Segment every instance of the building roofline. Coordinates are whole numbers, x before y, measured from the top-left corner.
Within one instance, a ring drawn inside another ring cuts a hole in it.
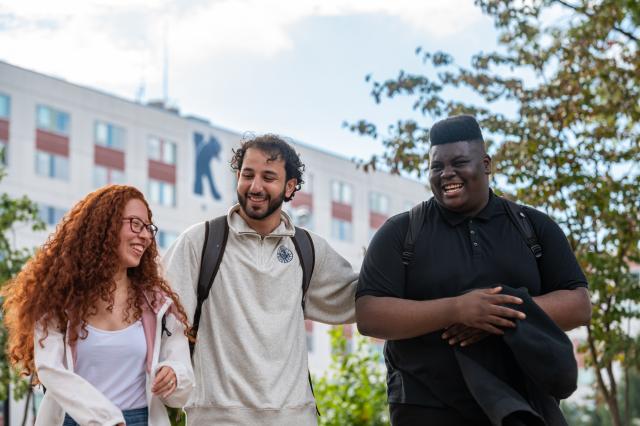
[[[4,65],[13,68],[41,77],[47,78],[79,89],[86,90],[135,106],[167,114],[172,117],[185,120],[205,126],[213,130],[221,131],[238,135],[240,141],[244,138],[244,134],[251,133],[258,135],[263,134],[258,132],[253,132],[249,130],[242,132],[212,123],[208,118],[200,116],[196,114],[188,114],[184,115],[179,111],[172,111],[166,108],[151,105],[148,103],[143,103],[133,100],[93,87],[71,82],[62,77],[52,75],[15,65],[0,59],[0,65]],[[274,132],[276,134],[292,142],[294,145],[352,163],[355,157],[351,157],[319,147],[311,145],[292,137]],[[418,179],[400,175],[395,176],[422,184],[424,183]],[[393,176],[389,171],[380,170],[380,172]]]

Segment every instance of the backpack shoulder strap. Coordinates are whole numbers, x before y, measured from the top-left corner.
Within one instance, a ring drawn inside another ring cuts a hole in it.
[[[409,224],[404,243],[403,251],[401,256],[402,258],[402,262],[405,266],[409,266],[414,259],[415,255],[414,250],[416,240],[423,225],[426,212],[426,202],[422,202],[409,209]]]
[[[505,208],[509,217],[524,239],[527,245],[537,260],[541,259],[543,252],[542,247],[539,242],[536,234],[530,219],[525,212],[525,207],[505,198],[502,198],[504,202]]]
[[[193,321],[192,329],[193,337],[197,334],[203,303],[208,297],[215,277],[219,269],[227,241],[229,229],[226,216],[221,216],[207,222],[205,229],[205,237],[203,247],[198,281],[197,296],[197,303]],[[190,343],[191,354],[193,355],[194,343]]]
[[[303,312],[304,312],[306,300],[306,294],[309,287],[314,268],[315,260],[315,251],[312,239],[308,232],[305,229],[295,226],[295,233],[292,239],[302,267],[303,272],[302,291],[302,298],[301,303]],[[308,371],[308,375],[309,383],[312,394],[315,397],[310,371]],[[319,409],[316,402],[316,413],[319,417],[320,415]]]
[[[306,294],[309,287],[314,268],[315,258],[315,252],[312,240],[308,232],[305,229],[295,226],[295,233],[292,239],[297,253],[300,260],[303,273],[303,277],[302,288],[303,292],[302,301],[302,308],[305,309]]]

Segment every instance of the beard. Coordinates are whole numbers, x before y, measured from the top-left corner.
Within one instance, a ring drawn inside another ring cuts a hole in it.
[[[285,189],[283,189],[282,193],[275,198],[271,198],[268,193],[263,193],[268,202],[266,210],[262,211],[258,210],[257,211],[247,207],[248,201],[248,195],[263,195],[262,193],[247,193],[244,195],[238,192],[237,195],[239,203],[244,213],[250,218],[256,220],[262,220],[268,217],[280,208],[284,201],[285,193]]]

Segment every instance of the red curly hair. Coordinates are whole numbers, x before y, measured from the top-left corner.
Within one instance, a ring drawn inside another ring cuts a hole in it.
[[[87,336],[87,319],[97,312],[96,301],[102,300],[108,303],[108,309],[113,309],[115,285],[114,277],[120,263],[117,251],[124,208],[128,201],[136,198],[146,205],[150,221],[152,214],[142,193],[134,187],[122,185],[109,185],[90,193],[67,213],[43,246],[39,249],[18,275],[3,288],[1,294],[4,299],[4,322],[9,334],[7,354],[10,362],[26,375],[35,374],[34,355],[34,329],[37,323],[42,326],[46,337],[50,326],[67,333],[70,344]],[[161,303],[163,295],[172,299],[179,321],[184,325],[187,336],[189,327],[184,309],[166,281],[159,275],[157,262],[158,254],[154,239],[144,253],[138,266],[126,270],[132,285],[125,320],[140,319],[147,295],[153,305]]]

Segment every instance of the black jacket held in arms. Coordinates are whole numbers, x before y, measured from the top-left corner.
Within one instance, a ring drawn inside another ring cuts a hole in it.
[[[478,363],[474,354],[474,345],[464,348],[456,347],[455,355],[467,386],[476,401],[494,425],[508,426],[527,425],[563,426],[567,424],[557,402],[571,395],[577,388],[577,366],[572,344],[565,333],[559,328],[533,300],[524,288],[515,289],[504,285],[502,293],[520,297],[524,304],[508,306],[526,313],[526,319],[518,322],[516,328],[506,330],[502,340],[512,352],[523,377],[526,397]]]

